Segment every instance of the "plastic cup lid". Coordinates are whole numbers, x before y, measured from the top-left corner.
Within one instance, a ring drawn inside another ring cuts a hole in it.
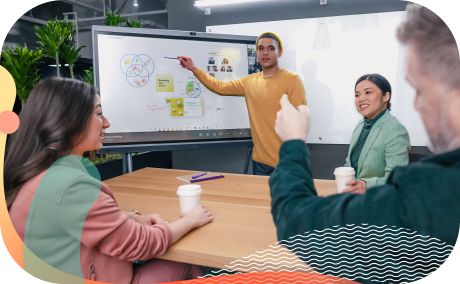
[[[335,175],[342,176],[355,175],[355,171],[353,167],[339,167],[335,169],[334,174]]]
[[[200,185],[183,185],[178,187],[177,193],[178,195],[187,196],[193,196],[198,195],[202,193],[202,189]]]

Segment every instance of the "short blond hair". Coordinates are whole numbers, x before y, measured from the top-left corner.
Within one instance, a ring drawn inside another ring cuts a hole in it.
[[[419,64],[421,71],[427,75],[444,83],[449,87],[454,88],[460,88],[460,62],[458,46],[451,31],[442,19],[433,12],[425,7],[417,4],[408,4],[406,9],[407,13],[407,20],[400,25],[397,31],[397,37],[400,42],[404,44],[410,44],[414,47],[420,63]]]

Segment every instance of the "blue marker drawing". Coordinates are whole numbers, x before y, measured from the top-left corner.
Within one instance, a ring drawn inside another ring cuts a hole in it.
[[[132,86],[138,88],[143,87],[148,84],[150,77],[153,73],[155,69],[155,64],[151,57],[145,54],[127,54],[123,56],[120,62],[120,68],[122,72],[126,75],[127,82]]]

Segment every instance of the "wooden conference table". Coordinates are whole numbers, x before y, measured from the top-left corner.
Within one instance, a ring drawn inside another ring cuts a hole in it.
[[[271,206],[271,200],[268,182],[269,177],[233,174],[224,173],[225,178],[199,182],[203,190],[201,197],[201,203],[214,215],[214,221],[206,226],[191,231],[171,247],[168,252],[158,258],[224,269],[246,272],[263,271],[267,270],[274,271],[287,268],[276,261],[271,260],[269,253],[290,258],[289,271],[313,271],[310,267],[304,264],[296,255],[284,248],[276,245],[277,239],[276,230],[270,210]],[[189,184],[176,178],[178,176],[199,173],[195,171],[172,170],[153,168],[145,168],[128,174],[104,181],[111,188],[120,207],[124,211],[138,210],[144,215],[158,213],[166,221],[173,221],[179,218],[180,212],[179,198],[176,192],[179,185]],[[315,180],[315,186],[320,196],[327,196],[336,193],[335,180]],[[278,252],[265,251],[270,249]]]

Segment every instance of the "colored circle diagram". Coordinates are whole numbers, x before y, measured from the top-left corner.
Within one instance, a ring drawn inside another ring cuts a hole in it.
[[[198,97],[201,93],[201,89],[200,85],[196,82],[190,81],[192,82],[188,82],[186,86],[186,91],[187,95],[193,98],[194,98]]]
[[[120,64],[121,71],[125,74],[128,82],[131,85],[138,88],[143,87],[148,84],[150,77],[153,73],[155,68],[155,65],[153,61],[148,55],[142,54],[137,55],[135,54],[127,54],[121,59]]]

